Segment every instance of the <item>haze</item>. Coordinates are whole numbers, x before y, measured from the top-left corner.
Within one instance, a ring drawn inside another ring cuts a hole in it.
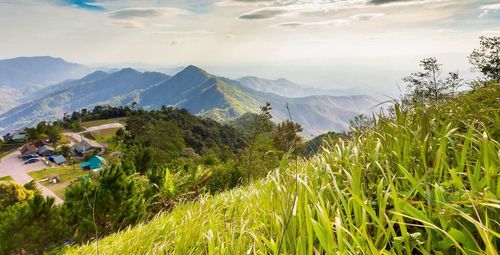
[[[478,43],[479,35],[500,35],[500,5],[497,1],[395,0],[209,0],[202,1],[186,0],[161,1],[157,0],[125,1],[57,0],[49,1],[11,0],[0,0],[0,59],[23,56],[49,55],[88,65],[114,67],[147,65],[156,68],[171,68],[195,64],[215,73],[233,78],[249,75],[271,78],[281,77],[317,87],[332,88],[356,87],[376,92],[394,91],[401,77],[418,68],[418,59],[435,55],[445,66],[445,70],[459,70],[465,77],[473,77],[466,57]]]

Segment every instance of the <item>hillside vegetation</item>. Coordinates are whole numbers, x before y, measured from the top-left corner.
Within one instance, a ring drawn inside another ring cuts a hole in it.
[[[372,128],[356,134],[349,140],[341,140],[325,147],[321,153],[306,160],[288,160],[285,156],[279,168],[264,179],[247,186],[212,196],[204,196],[196,202],[179,205],[169,213],[158,216],[148,223],[110,236],[82,247],[72,247],[54,252],[69,254],[168,254],[422,254],[497,254],[500,247],[500,183],[499,137],[500,133],[500,89],[497,83],[461,95],[445,103],[403,111],[397,105],[392,115],[379,117]]]

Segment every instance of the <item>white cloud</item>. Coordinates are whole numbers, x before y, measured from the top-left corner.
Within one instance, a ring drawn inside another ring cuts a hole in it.
[[[163,16],[185,15],[189,13],[188,11],[181,9],[177,8],[165,7],[146,7],[144,8],[126,8],[113,11],[107,13],[110,18],[119,19],[126,19],[145,18]]]
[[[341,26],[350,24],[350,21],[346,19],[334,19],[330,20],[315,22],[288,22],[280,23],[273,26],[277,27],[296,28],[302,27],[323,26]]]
[[[359,21],[366,21],[374,19],[381,17],[385,15],[384,13],[365,13],[361,14],[357,14],[350,17],[352,19]]]
[[[479,18],[482,18],[488,15],[489,12],[495,12],[500,10],[500,4],[490,4],[488,5],[484,5],[479,8],[481,10],[483,10],[481,14],[480,13]]]
[[[194,31],[155,31],[152,33],[161,34],[165,34],[182,35],[209,35],[214,34],[214,33],[210,31],[200,30],[196,30]]]

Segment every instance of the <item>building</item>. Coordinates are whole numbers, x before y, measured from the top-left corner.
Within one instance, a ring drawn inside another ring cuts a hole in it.
[[[54,156],[50,156],[49,159],[50,161],[54,162],[54,163],[59,165],[65,163],[67,160],[64,156],[60,155],[52,155]]]
[[[13,142],[18,143],[24,143],[26,140],[26,134],[18,134],[11,136],[10,140]]]
[[[37,152],[38,154],[38,155],[46,157],[49,156],[53,155],[55,150],[54,149],[53,147],[46,145],[42,145],[44,146],[39,147]]]
[[[24,146],[20,149],[22,159],[25,160],[32,158],[34,158],[38,157],[38,149],[34,146],[29,144]]]
[[[106,161],[105,159],[99,156],[95,155],[94,155],[87,161],[80,164],[80,167],[84,170],[98,170],[105,165]]]
[[[19,130],[17,130],[11,133],[9,133],[6,135],[7,139],[8,140],[12,142],[19,143],[23,143],[26,141],[27,135],[25,130],[23,129]]]
[[[82,156],[92,153],[100,153],[104,151],[104,147],[96,141],[84,139],[79,143],[74,145],[73,147],[73,151],[75,155]]]

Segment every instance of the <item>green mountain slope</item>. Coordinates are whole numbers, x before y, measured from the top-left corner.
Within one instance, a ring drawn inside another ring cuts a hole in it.
[[[195,66],[189,66],[168,80],[144,91],[138,95],[139,105],[146,108],[155,109],[165,105],[185,108],[193,113],[212,118],[218,121],[226,122],[241,116],[247,112],[255,113],[259,111],[261,106],[270,101],[273,107],[272,113],[276,121],[286,120],[289,116],[286,106],[288,104],[293,119],[302,125],[306,135],[315,135],[330,130],[345,130],[348,126],[348,121],[357,114],[369,112],[371,107],[377,105],[378,101],[372,97],[364,95],[356,96],[312,96],[296,98],[290,98],[271,93],[266,93],[249,88],[238,81],[212,75]]]
[[[170,106],[187,109],[192,113],[225,123],[239,117],[248,112],[255,113],[260,112],[260,107],[270,101],[273,108],[272,113],[275,121],[283,121],[289,117],[287,105],[294,120],[303,126],[305,135],[316,135],[331,130],[345,130],[348,126],[349,119],[358,114],[370,112],[372,107],[379,102],[370,96],[313,96],[289,98],[270,93],[265,93],[251,89],[237,81],[212,75],[195,66],[189,66],[172,77],[158,73],[141,73],[133,69],[128,68],[113,73],[95,72],[77,80],[69,80],[41,90],[34,96],[32,101],[28,102],[0,115],[0,127],[5,131],[24,126],[28,126],[43,120],[53,120],[62,117],[64,113],[91,107],[101,104],[120,105],[129,105],[133,102],[137,102],[139,107],[146,109],[158,109],[163,106]]]
[[[69,81],[58,84],[46,89],[47,95],[43,95],[33,101],[18,106],[0,115],[0,127],[8,130],[25,126],[29,126],[44,120],[48,121],[58,119],[63,117],[64,113],[69,113],[83,108],[87,108],[104,103],[113,98],[128,94],[134,91],[147,88],[161,81],[168,79],[169,76],[159,73],[141,73],[135,70],[128,68],[110,74],[102,73],[94,73],[78,80]]]
[[[421,107],[405,114],[397,109],[394,118],[379,118],[374,128],[349,140],[330,147],[327,151],[310,159],[291,162],[284,159],[281,167],[266,179],[245,187],[210,197],[202,197],[199,202],[181,205],[169,213],[158,216],[149,223],[107,237],[97,242],[53,252],[64,254],[95,254],[98,246],[100,254],[364,254],[496,254],[500,246],[500,226],[497,221],[500,215],[500,157],[500,120],[498,113],[499,84],[462,95],[456,100],[435,107]]]
[[[197,67],[190,65],[170,79],[147,90],[141,93],[140,98],[139,105],[148,108],[155,109],[164,105],[184,108],[193,113],[207,116],[215,119],[221,121],[240,116],[246,112],[253,112],[259,109],[259,102],[247,94],[237,88]]]

